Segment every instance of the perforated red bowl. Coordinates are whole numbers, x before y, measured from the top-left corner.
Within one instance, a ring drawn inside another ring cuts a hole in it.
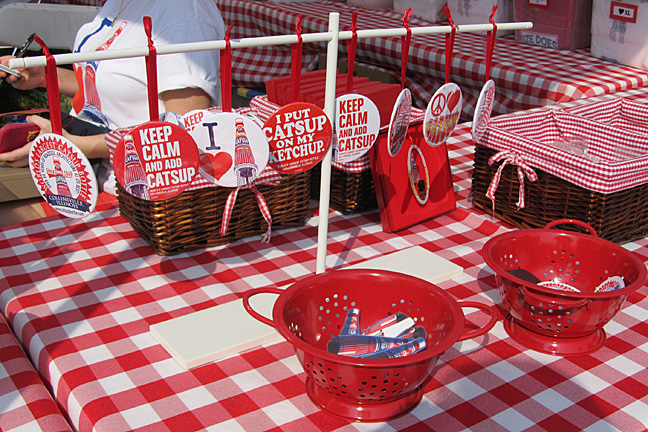
[[[570,219],[551,222],[543,229],[526,229],[510,231],[490,239],[483,247],[482,254],[487,265],[495,272],[497,287],[503,303],[509,314],[505,323],[505,329],[511,337],[529,348],[548,353],[560,355],[583,354],[595,351],[604,344],[606,337],[603,326],[612,319],[620,309],[628,294],[645,285],[648,273],[643,262],[631,252],[616,244],[598,237],[594,229],[585,223]],[[567,291],[541,286],[510,273],[519,269],[526,270],[542,281],[556,281],[577,288],[580,292]],[[595,288],[612,276],[623,276],[626,288],[607,292],[594,292]],[[563,223],[573,223],[586,228],[591,234],[563,231],[550,228]]]
[[[493,327],[496,321],[496,312],[493,307],[473,302],[458,302],[440,288],[426,281],[399,273],[374,270],[338,270],[312,276],[299,281],[285,290],[268,288],[251,290],[245,293],[243,299],[246,310],[257,319],[276,328],[284,338],[294,346],[298,358],[307,375],[307,393],[313,402],[326,411],[344,418],[360,421],[385,421],[399,416],[413,409],[421,400],[423,387],[430,379],[439,356],[457,341],[476,337],[485,333]],[[349,308],[360,308],[360,320],[367,325],[401,310],[427,330],[427,348],[408,357],[388,359],[362,359],[329,353],[326,348],[328,341],[340,333]],[[258,293],[280,293],[273,308],[272,320],[263,317],[250,307],[249,298]],[[491,315],[488,324],[475,330],[465,331],[465,321],[461,307],[475,307]]]

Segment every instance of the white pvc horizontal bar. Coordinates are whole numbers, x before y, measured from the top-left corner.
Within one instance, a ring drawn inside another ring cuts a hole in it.
[[[107,60],[123,58],[141,57],[148,55],[148,47],[138,47],[126,49],[118,49],[77,53],[54,54],[56,64],[60,65],[81,62]],[[221,50],[226,48],[225,40],[198,42],[155,46],[156,51],[159,55],[210,50]],[[236,39],[230,40],[232,49],[289,44],[297,43],[299,38],[295,35],[279,35],[250,38]],[[399,36],[404,36],[408,31],[404,28],[357,30],[357,38],[365,38]],[[46,56],[37,56],[13,59],[8,63],[11,68],[26,68],[46,65]],[[452,32],[452,26],[427,26],[425,27],[411,27],[412,35],[443,34]],[[332,36],[331,32],[302,34],[303,43],[326,42],[331,41]],[[493,24],[469,24],[455,27],[457,32],[470,32],[489,31],[493,29]],[[497,30],[506,30],[529,29],[534,25],[530,22],[518,22],[516,23],[497,23]],[[352,38],[354,32],[348,31],[343,31],[339,33],[339,40],[348,40]]]

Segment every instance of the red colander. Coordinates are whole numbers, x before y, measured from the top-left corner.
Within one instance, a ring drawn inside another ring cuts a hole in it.
[[[410,411],[420,402],[423,393],[422,388],[431,379],[438,357],[455,342],[483,335],[493,327],[496,321],[496,311],[494,307],[472,302],[459,303],[437,286],[415,277],[388,271],[352,269],[332,271],[308,277],[297,282],[285,290],[270,288],[253,289],[244,294],[243,301],[246,310],[258,320],[276,328],[283,337],[294,346],[298,358],[307,376],[307,393],[312,401],[325,411],[344,418],[359,421],[384,421],[395,418]],[[330,338],[340,334],[349,308],[358,308],[360,312],[360,327],[365,326],[400,311],[412,318],[427,331],[426,348],[410,356],[390,359],[362,359],[329,353],[326,348]],[[252,310],[248,299],[258,293],[273,293],[280,294],[274,305],[271,320]],[[462,307],[478,308],[490,314],[490,321],[483,327],[466,332]]]
[[[504,306],[509,312],[503,325],[510,337],[530,349],[556,355],[577,355],[591,353],[603,346],[606,336],[603,326],[618,312],[627,296],[645,284],[648,272],[643,262],[631,252],[616,244],[598,237],[594,229],[586,223],[571,219],[560,219],[549,224],[543,229],[524,229],[511,231],[492,238],[483,247],[482,254],[486,263],[495,273],[497,286]],[[624,277],[625,288],[604,292],[594,292],[595,288],[613,276]],[[542,286],[530,281],[529,272],[541,282],[554,281],[576,288],[579,292],[558,289]],[[550,229],[557,225],[566,223],[576,224],[586,229],[590,234]]]

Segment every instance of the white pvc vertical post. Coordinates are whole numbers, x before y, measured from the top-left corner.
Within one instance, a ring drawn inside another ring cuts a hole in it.
[[[330,186],[332,151],[332,145],[321,162],[321,173],[319,207],[318,236],[316,263],[316,273],[323,273],[326,269],[327,244],[328,240],[328,223],[330,196]],[[328,43],[327,52],[326,81],[324,111],[334,126],[335,110],[336,82],[337,70],[337,59],[339,40],[339,13],[333,12],[329,14],[329,33],[331,33],[331,39]]]

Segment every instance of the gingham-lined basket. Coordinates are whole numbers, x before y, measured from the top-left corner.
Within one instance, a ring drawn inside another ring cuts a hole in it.
[[[567,109],[566,111],[573,115],[584,117],[622,130],[641,135],[648,135],[648,107],[644,104],[639,103],[623,98],[617,98],[612,100],[583,105]]]
[[[556,219],[567,218],[579,219],[594,227],[601,238],[617,242],[628,241],[648,235],[648,179],[648,135],[642,135],[557,109],[547,109],[528,114],[509,116],[492,119],[485,133],[476,145],[472,190],[474,205],[519,228],[539,228]]]
[[[377,208],[377,201],[368,153],[353,161],[345,163],[332,162],[330,198],[330,206],[341,213],[349,214]],[[282,107],[268,100],[266,95],[254,97],[250,105],[258,111],[258,117],[265,122],[273,113]],[[319,164],[311,170],[311,196],[315,199],[319,199],[321,171]],[[413,108],[411,122],[421,121],[424,115],[424,111]],[[387,131],[387,127],[382,127],[381,132]]]
[[[222,245],[246,237],[267,233],[270,228],[262,214],[256,194],[252,190],[244,188],[240,189],[233,204],[228,199],[234,189],[216,186],[198,174],[190,186],[184,191],[173,198],[156,201],[141,200],[126,192],[118,183],[117,188],[120,213],[130,224],[138,235],[150,244],[158,255],[172,255],[197,249]],[[310,197],[310,171],[292,175],[279,174],[275,169],[267,167],[255,181],[256,189],[261,193],[269,210],[272,230],[305,225]],[[107,135],[106,142],[110,150],[111,164],[114,150],[121,137],[129,129],[120,129]],[[221,234],[224,212],[230,211],[226,235]]]

